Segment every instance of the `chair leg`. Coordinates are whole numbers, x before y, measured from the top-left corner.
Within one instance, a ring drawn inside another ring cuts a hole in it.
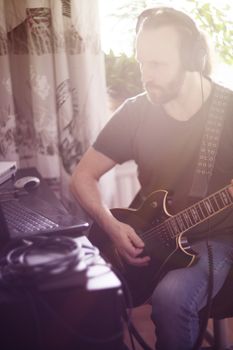
[[[230,348],[229,336],[228,331],[228,319],[226,318],[224,319],[219,319],[221,320],[215,319],[213,319],[214,340],[214,350],[226,350]]]
[[[207,329],[205,335],[205,339],[209,346],[203,349],[216,350],[233,350],[233,346],[231,343],[230,345],[229,337],[228,320],[227,318],[223,319],[216,319],[212,318],[213,324],[213,332]]]
[[[214,347],[215,340],[214,337],[214,331],[209,329],[208,326],[205,332],[204,338],[205,342],[209,345],[202,349],[213,349]],[[212,323],[213,326],[213,319],[211,319]]]

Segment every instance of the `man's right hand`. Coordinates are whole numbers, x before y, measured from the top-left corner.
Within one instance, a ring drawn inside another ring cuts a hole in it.
[[[114,229],[108,230],[108,233],[111,239],[119,254],[129,263],[136,266],[145,266],[149,264],[150,258],[149,256],[139,257],[142,252],[144,247],[144,243],[131,226],[128,225],[119,221],[114,225]]]
[[[97,151],[91,146],[84,155],[78,164],[72,176],[71,189],[81,205],[99,225],[101,227],[107,232],[121,256],[131,264],[139,266],[147,265],[150,259],[149,257],[139,257],[143,250],[144,246],[143,242],[133,229],[128,225],[117,220],[103,202],[101,194],[98,185],[100,177],[115,166],[116,162],[103,154]]]

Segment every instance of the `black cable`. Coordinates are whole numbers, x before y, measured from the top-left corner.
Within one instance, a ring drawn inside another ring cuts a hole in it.
[[[137,341],[141,346],[144,350],[152,350],[150,346],[147,344],[138,331],[135,327],[133,323],[131,321],[129,327],[129,328],[130,334],[131,332],[133,336],[134,336]]]
[[[2,280],[7,284],[11,285],[15,284],[19,286],[30,285],[39,285],[49,277],[50,280],[54,278],[55,279],[60,278],[68,272],[73,271],[80,259],[80,246],[72,238],[58,235],[39,235],[28,238],[15,240],[7,246],[1,255],[1,268]],[[59,255],[58,257],[41,262],[31,264],[29,261],[30,257],[40,254],[44,257],[48,257],[50,253],[55,253]]]
[[[206,303],[204,315],[201,321],[199,333],[198,337],[192,350],[196,350],[200,349],[200,347],[203,341],[205,332],[207,327],[208,321],[210,317],[212,304],[212,297],[213,293],[214,277],[213,258],[213,254],[212,247],[208,240],[208,238],[206,242],[206,243],[208,255],[208,282],[207,287],[208,285],[207,294],[207,305]]]
[[[123,311],[123,317],[128,328],[131,340],[132,349],[135,349],[132,335],[145,350],[151,350],[134,326],[131,319],[131,312],[133,305],[130,292],[126,281],[119,271],[115,269],[109,264],[96,262],[95,258],[99,251],[97,248],[88,246],[84,250],[89,249],[85,255],[81,254],[82,249],[73,238],[61,236],[55,236],[39,235],[28,238],[15,240],[8,245],[1,254],[1,283],[6,287],[24,290],[26,286],[35,296],[35,291],[38,299],[39,293],[38,287],[40,288],[49,278],[49,282],[55,278],[63,279],[61,278],[75,269],[77,264],[80,260],[87,263],[85,273],[88,268],[92,266],[102,265],[109,268],[109,269],[100,275],[107,273],[110,269],[114,272],[121,282],[123,288],[124,306],[122,303]],[[39,262],[35,264],[29,264],[29,257],[40,252],[45,256],[51,252],[60,253],[59,257],[43,262]],[[112,336],[105,339],[96,339],[78,335],[85,340],[102,343],[111,341],[122,336],[122,330]],[[75,330],[69,330],[73,333],[77,333]],[[51,308],[43,302],[44,306]],[[129,313],[127,313],[127,305],[129,308]],[[54,309],[49,312],[55,313]],[[87,277],[92,279],[92,276]]]
[[[213,255],[212,247],[209,242],[209,237],[211,232],[210,221],[209,219],[208,221],[207,236],[206,243],[208,258],[208,271],[207,294],[207,301],[203,318],[200,320],[200,324],[199,333],[193,348],[192,350],[199,350],[202,344],[207,326],[209,317],[210,317],[212,303],[213,287],[214,282]],[[206,186],[208,186],[211,177],[209,173],[210,165],[209,167],[208,146],[207,144],[209,140],[205,139],[204,142],[207,167],[206,180]],[[202,107],[204,104],[204,98],[203,77],[201,71],[200,73],[201,94],[202,100]]]
[[[134,341],[132,335],[134,336],[134,337],[144,350],[153,350],[145,341],[141,335],[134,325],[132,321],[132,313],[133,303],[130,291],[128,287],[127,281],[125,279],[119,271],[118,269],[112,268],[112,269],[117,276],[120,280],[122,284],[123,288],[123,292],[125,304],[123,306],[123,317],[126,323],[129,333],[131,343],[132,347],[133,350],[135,349]],[[127,308],[129,308],[130,312],[130,316],[127,312]]]
[[[111,267],[111,269],[117,276],[120,280],[122,284],[123,288],[123,297],[125,302],[123,306],[123,317],[125,321],[128,328],[132,347],[133,350],[135,350],[134,339],[133,341],[132,334],[144,350],[152,350],[150,346],[146,343],[139,333],[135,327],[132,322],[131,315],[129,316],[126,310],[127,306],[131,303],[130,312],[131,314],[132,302],[131,295],[126,282],[123,276],[119,272],[119,271]],[[37,297],[37,299],[52,315],[56,317],[56,320],[60,322],[70,333],[78,337],[80,340],[87,341],[98,344],[101,343],[105,343],[119,339],[123,334],[123,330],[121,330],[115,334],[107,337],[103,339],[99,339],[92,337],[79,334],[71,326],[67,324],[61,316],[53,309],[49,305],[37,292],[33,297]],[[102,265],[101,263],[96,265]],[[111,266],[109,263],[107,266]]]
[[[32,330],[34,331],[33,339],[35,339],[33,346],[34,346],[35,350],[42,350],[43,348],[41,330],[41,324],[35,303],[35,301],[32,296],[32,289],[37,289],[37,282],[41,279],[41,275],[43,272],[47,276],[50,271],[51,273],[51,262],[48,261],[43,264],[30,265],[27,259],[29,255],[39,249],[43,249],[43,253],[49,252],[45,249],[53,249],[53,251],[65,251],[69,250],[69,253],[76,250],[78,248],[73,242],[65,240],[61,237],[34,236],[26,239],[16,239],[10,242],[1,252],[0,266],[1,280],[0,278],[1,286],[1,290],[9,296],[8,303],[10,299],[22,300],[26,300],[30,314],[31,322],[33,326]],[[64,259],[56,259],[54,260],[58,265],[60,260],[64,263]],[[68,260],[72,259],[68,253]]]
[[[79,262],[85,262],[85,275],[89,267],[96,266],[103,266],[108,268],[104,271],[87,278],[93,278],[101,276],[109,272],[111,268],[109,264],[97,262],[95,260],[96,256],[100,256],[98,248],[87,245],[80,246],[75,239],[64,236],[54,236],[39,235],[33,237],[15,240],[8,245],[1,253],[0,266],[1,264],[1,280],[2,286],[12,292],[17,292],[26,293],[36,327],[37,339],[41,344],[40,333],[40,326],[36,312],[36,301],[43,305],[49,313],[56,317],[56,320],[60,322],[64,327],[81,340],[97,343],[106,343],[120,338],[123,334],[123,330],[120,331],[103,339],[99,339],[78,334],[76,330],[69,326],[55,310],[41,297],[40,288],[46,281],[50,282],[54,274],[56,278],[60,279],[71,271],[73,271]],[[33,265],[29,264],[28,258],[39,250],[46,254],[51,252],[63,253],[63,255],[43,263],[38,263]],[[80,270],[75,272],[80,275]],[[52,284],[51,288],[56,289]]]
[[[26,296],[29,303],[29,307],[31,311],[32,319],[35,321],[31,323],[33,324],[34,323],[35,334],[36,340],[37,341],[33,342],[33,350],[43,350],[44,346],[43,346],[41,330],[41,323],[39,318],[38,315],[37,307],[36,306],[35,301],[30,290],[25,289],[24,292]]]

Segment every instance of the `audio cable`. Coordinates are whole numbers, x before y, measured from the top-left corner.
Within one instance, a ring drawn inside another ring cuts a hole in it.
[[[59,235],[40,235],[31,237],[14,240],[5,248],[1,255],[1,274],[2,280],[5,284],[23,286],[24,284],[38,286],[49,279],[64,276],[74,270],[81,258],[81,246],[72,238]]]

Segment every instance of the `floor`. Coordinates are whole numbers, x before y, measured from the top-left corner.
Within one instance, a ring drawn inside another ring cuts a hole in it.
[[[133,322],[140,334],[150,347],[154,350],[155,342],[154,327],[152,322],[150,319],[151,305],[144,305],[133,309],[131,317],[132,317]],[[233,318],[225,320],[224,329],[226,332],[226,336],[227,342],[225,348],[220,350],[230,349],[230,346],[232,346],[231,349],[233,349]],[[133,349],[127,329],[125,331],[125,342],[129,348],[129,349]],[[212,325],[212,320],[210,320],[208,326],[208,330],[212,333],[213,326]],[[135,350],[142,350],[142,348],[135,340]],[[203,346],[209,345],[205,340]]]

